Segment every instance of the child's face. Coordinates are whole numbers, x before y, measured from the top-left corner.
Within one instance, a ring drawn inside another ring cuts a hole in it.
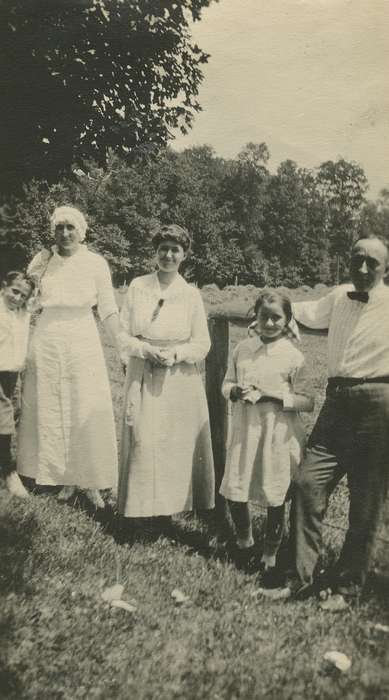
[[[271,303],[265,303],[258,309],[257,316],[257,331],[261,337],[268,341],[274,340],[282,335],[287,325],[287,319],[281,305],[276,302]]]
[[[30,296],[32,291],[31,286],[26,280],[20,280],[16,279],[9,285],[3,284],[3,296],[6,306],[11,310],[16,310],[22,307],[26,302]]]

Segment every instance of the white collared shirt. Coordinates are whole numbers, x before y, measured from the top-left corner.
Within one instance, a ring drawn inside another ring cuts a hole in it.
[[[204,359],[210,349],[210,340],[204,307],[199,290],[188,284],[179,273],[167,289],[161,290],[157,273],[153,273],[133,279],[129,287],[120,314],[121,331],[119,335],[122,361],[127,363],[129,356],[144,357],[145,341],[136,336],[155,342],[178,343],[175,349],[178,362],[196,363]],[[161,298],[163,302],[156,317],[152,320],[153,314]]]
[[[222,387],[222,393],[227,400],[230,396],[232,387],[236,385],[257,387],[264,396],[271,395],[275,392],[283,397],[284,409],[311,411],[313,407],[312,394],[310,389],[303,355],[290,339],[284,336],[270,343],[263,343],[259,336],[256,334],[236,344]]]
[[[30,320],[30,315],[25,309],[12,310],[7,307],[2,294],[0,294],[0,371],[17,372],[22,370],[24,366],[27,352]]]
[[[330,377],[339,377],[368,378],[389,376],[389,288],[381,282],[369,292],[369,301],[365,303],[349,299],[346,292],[355,290],[352,284],[340,285],[324,297],[316,301],[298,302],[293,304],[293,314],[298,322],[312,329],[328,329],[328,373]]]

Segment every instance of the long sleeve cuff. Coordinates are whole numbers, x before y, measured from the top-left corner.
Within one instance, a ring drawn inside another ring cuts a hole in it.
[[[185,362],[194,364],[201,361],[205,358],[209,351],[210,347],[210,344],[207,339],[204,343],[189,342],[175,347],[176,363]]]
[[[147,342],[141,340],[133,336],[129,336],[125,331],[121,331],[117,337],[120,355],[120,357],[123,363],[126,364],[131,356],[140,358],[145,360],[145,351],[148,345]]]

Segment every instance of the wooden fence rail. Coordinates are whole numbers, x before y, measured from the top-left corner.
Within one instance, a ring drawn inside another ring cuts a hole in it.
[[[209,313],[208,324],[211,340],[211,348],[205,362],[205,383],[210,419],[211,434],[215,468],[216,492],[216,509],[221,517],[226,516],[225,502],[218,494],[220,485],[223,477],[225,465],[228,427],[228,403],[222,395],[221,390],[223,380],[227,370],[230,343],[229,332],[229,323],[247,327],[252,319],[245,313],[240,314],[218,311]]]

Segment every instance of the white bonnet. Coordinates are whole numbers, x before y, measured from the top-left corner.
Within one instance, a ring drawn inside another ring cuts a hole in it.
[[[65,221],[73,224],[77,230],[81,242],[85,239],[86,232],[88,225],[85,217],[79,210],[74,207],[68,206],[60,206],[55,209],[50,219],[50,226],[52,235],[54,235],[56,225]]]

